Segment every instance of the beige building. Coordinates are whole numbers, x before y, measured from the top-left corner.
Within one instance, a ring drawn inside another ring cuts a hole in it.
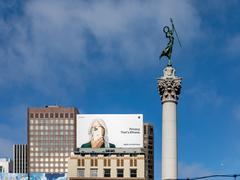
[[[127,180],[145,180],[145,155],[144,150],[140,149],[124,149],[120,148],[110,149],[103,149],[105,148],[95,149],[88,148],[86,149],[80,149],[71,155],[68,162],[68,176],[69,180],[77,180],[96,179],[100,180],[107,179],[114,179],[118,180],[122,179]]]
[[[68,158],[73,151],[76,146],[76,115],[79,111],[74,107],[67,108],[59,106],[47,106],[42,108],[28,108],[28,158],[29,172],[31,173],[35,172],[54,173],[62,173],[67,172]]]
[[[144,142],[145,156],[146,175],[146,180],[154,180],[154,134],[153,127],[152,125],[148,123],[144,123]]]

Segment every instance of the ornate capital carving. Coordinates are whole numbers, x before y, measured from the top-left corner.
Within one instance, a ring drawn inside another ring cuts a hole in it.
[[[161,97],[162,103],[169,101],[171,101],[177,103],[177,102],[179,98],[181,87],[181,78],[176,76],[175,75],[175,69],[171,66],[167,66],[163,71],[164,74],[165,75],[158,79],[158,91]]]

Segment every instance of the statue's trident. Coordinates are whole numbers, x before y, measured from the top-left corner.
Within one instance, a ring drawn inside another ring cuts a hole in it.
[[[169,41],[166,47],[162,52],[159,58],[159,59],[164,56],[166,56],[168,59],[168,66],[172,66],[172,59],[171,61],[172,50],[174,42],[174,32],[175,32],[178,42],[181,48],[182,46],[180,40],[174,25],[172,18],[170,18],[171,26],[172,24],[172,29],[169,28],[169,26],[165,26],[163,29],[163,33],[164,31],[167,39],[168,37]]]

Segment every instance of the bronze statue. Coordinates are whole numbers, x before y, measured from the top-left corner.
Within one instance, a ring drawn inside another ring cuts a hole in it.
[[[166,47],[162,52],[159,58],[160,59],[164,56],[166,56],[168,59],[168,66],[172,66],[172,59],[171,61],[172,50],[174,42],[174,32],[175,32],[180,46],[181,48],[181,44],[174,26],[173,21],[170,17],[170,19],[172,27],[172,28],[171,30],[169,26],[165,26],[163,29],[164,34],[165,32],[166,38],[170,39],[169,40],[168,43]]]

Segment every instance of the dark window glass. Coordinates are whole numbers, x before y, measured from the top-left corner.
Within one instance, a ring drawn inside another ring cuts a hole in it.
[[[130,177],[137,177],[137,169],[130,169]]]
[[[38,118],[39,116],[39,114],[37,112],[35,115],[35,118]]]
[[[53,118],[54,116],[54,114],[52,113],[50,113],[50,118]]]
[[[104,159],[104,166],[111,166],[111,160],[109,159]]]
[[[147,133],[146,126],[144,126],[144,134],[146,134]]]
[[[55,118],[58,118],[59,117],[57,112],[56,114],[55,112]]]
[[[134,166],[137,166],[137,159],[134,159]]]
[[[69,114],[67,113],[65,113],[65,118],[68,118],[69,116]]]
[[[43,118],[43,113],[40,113],[40,118]]]
[[[124,170],[122,169],[117,169],[117,177],[124,177]]]
[[[34,118],[34,116],[32,112],[30,115],[30,118]]]
[[[154,128],[150,127],[150,134],[153,134],[153,129]]]
[[[60,113],[60,118],[63,118],[63,113]]]
[[[73,118],[74,116],[72,112],[70,115],[70,118]]]
[[[104,169],[104,177],[111,177],[111,173],[110,169]]]
[[[124,166],[124,161],[125,160],[121,159],[121,166]]]
[[[45,113],[45,118],[49,118],[49,114],[47,113]]]
[[[133,164],[133,159],[130,159],[130,165],[132,168]]]

